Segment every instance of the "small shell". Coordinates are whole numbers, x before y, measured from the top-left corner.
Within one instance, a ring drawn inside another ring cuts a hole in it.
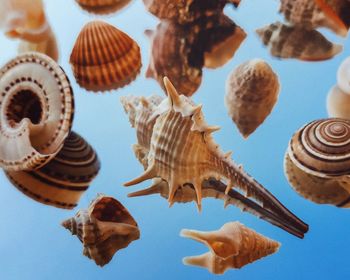
[[[85,89],[92,91],[106,91],[116,89],[125,86],[135,79],[139,72],[141,67],[141,58],[140,49],[137,43],[126,34],[113,26],[102,21],[93,21],[84,26],[78,37],[70,57],[70,62],[72,66],[73,72],[78,84]]]
[[[264,61],[260,59],[253,59],[238,66],[228,77],[226,84],[226,89],[225,104],[230,116],[237,126],[242,135],[246,138],[260,126],[271,112],[274,106],[277,101],[280,87],[277,74],[273,72],[271,67]]]
[[[327,109],[329,117],[342,118],[346,119],[350,119],[350,94],[346,94],[341,90],[340,90],[338,86],[334,86],[330,91],[327,98]]]
[[[234,268],[239,269],[246,265],[254,262],[262,258],[277,252],[281,244],[260,234],[238,222],[229,222],[222,226],[219,230],[215,231],[207,232],[183,229],[180,234],[182,237],[186,237],[202,243],[206,245],[209,248],[210,252],[197,256],[187,257],[183,259],[184,264],[189,265],[193,265],[207,268],[211,273],[218,274],[223,274],[226,270]]]
[[[327,60],[340,53],[344,48],[340,45],[334,44],[326,39],[322,34],[315,30],[309,30],[299,26],[289,26],[278,22],[256,30],[257,33],[265,46],[267,46],[272,56],[280,58],[293,58],[308,61],[316,61]]]
[[[101,15],[109,14],[114,13],[120,10],[126,6],[132,1],[130,0],[75,0],[79,5],[81,8],[91,13]]]
[[[10,171],[29,170],[40,168],[53,158],[60,150],[71,129],[74,105],[73,94],[69,81],[62,68],[54,61],[45,55],[37,53],[27,53],[18,56],[6,64],[0,71],[0,110],[0,167]]]
[[[62,149],[50,162],[43,167],[37,170],[28,172],[24,171],[10,172],[6,172],[7,176],[17,189],[38,202],[61,208],[70,209],[76,207],[81,196],[88,189],[89,185],[98,173],[100,167],[100,163],[97,155],[91,146],[80,136],[72,131],[65,141]]]
[[[90,205],[88,210],[79,210],[75,216],[63,222],[62,226],[69,230],[74,235],[76,235],[83,244],[84,248],[83,254],[93,260],[94,260],[97,265],[103,266],[109,263],[117,251],[126,247],[133,241],[139,239],[140,233],[137,223],[124,206],[117,200],[112,197],[101,195],[99,195]]]
[[[350,95],[350,57],[348,57],[342,62],[338,69],[337,74],[337,79],[338,87],[345,93]]]

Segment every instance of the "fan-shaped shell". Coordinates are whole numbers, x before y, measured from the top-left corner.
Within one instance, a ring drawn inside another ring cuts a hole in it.
[[[229,114],[232,119],[236,124],[240,132],[245,138],[255,131],[255,129],[263,123],[266,118],[271,112],[277,100],[280,87],[277,75],[273,71],[269,64],[260,59],[253,59],[240,65],[231,72],[227,79],[226,86],[225,104]]]
[[[342,62],[338,69],[337,74],[337,79],[338,87],[345,93],[349,95],[350,95],[350,57],[348,57]]]
[[[335,87],[332,87],[328,95],[327,100],[327,109],[329,117],[342,118],[346,119],[350,119],[350,94],[347,94],[342,91],[338,86],[333,86]]]
[[[27,53],[18,56],[6,64],[0,71],[0,165],[3,169],[14,171],[35,169],[44,165],[56,155],[62,147],[65,139],[69,134],[73,118],[73,93],[68,79],[61,67],[54,61],[45,55],[37,53]]]
[[[141,58],[140,49],[137,43],[125,33],[111,25],[102,21],[93,21],[84,26],[78,37],[70,57],[70,61],[76,80],[80,86],[88,90],[95,91],[106,91],[116,89],[125,86],[135,79],[139,72],[141,67]]]
[[[132,1],[130,0],[76,0],[80,7],[88,12],[100,15],[109,14],[116,12],[120,10],[126,6]]]

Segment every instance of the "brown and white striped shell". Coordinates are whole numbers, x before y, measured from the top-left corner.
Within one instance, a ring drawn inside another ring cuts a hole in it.
[[[98,173],[100,168],[100,163],[97,154],[93,149],[81,136],[72,131],[65,141],[63,147],[57,155],[48,163],[43,167],[37,170],[31,171],[9,171],[5,173],[14,186],[26,195],[35,200],[41,203],[61,208],[70,209],[76,207],[80,198],[88,188],[92,181]]]
[[[269,50],[272,56],[280,58],[292,58],[307,61],[318,61],[330,59],[334,56],[340,53],[343,49],[342,45],[334,44],[329,41],[319,32],[315,30],[310,30],[300,26],[290,26],[277,22],[256,30],[263,43]]]
[[[29,170],[40,168],[52,159],[61,149],[65,139],[68,135],[72,125],[74,105],[73,93],[69,81],[62,68],[53,60],[45,55],[38,53],[28,53],[17,56],[0,69],[0,167],[10,171]]]
[[[260,59],[253,59],[240,65],[230,73],[227,79],[226,86],[225,104],[228,111],[228,113],[237,126],[242,135],[246,138],[260,126],[271,112],[276,102],[277,102],[280,86],[277,74],[273,71],[269,64]]]
[[[125,207],[117,200],[115,198],[103,195],[98,195],[96,199],[92,202],[87,210],[80,210],[74,217],[67,220],[62,223],[62,226],[69,230],[72,234],[77,236],[84,246],[83,254],[94,261],[98,266],[103,266],[109,263],[117,251],[126,247],[133,241],[139,239],[140,233],[137,223]]]
[[[260,234],[238,222],[230,222],[223,225],[219,230],[207,232],[183,229],[180,234],[182,237],[186,237],[205,244],[210,250],[209,252],[198,256],[185,257],[183,260],[183,264],[198,266],[206,268],[213,274],[222,274],[229,269],[239,269],[246,265],[254,262],[262,258],[277,252],[281,244]]]
[[[316,120],[308,124],[295,133],[290,142],[288,148],[285,158],[285,170],[287,178],[294,189],[305,198],[317,203],[328,204],[332,204],[341,207],[350,207],[350,120],[334,118]]]
[[[80,7],[85,10],[91,13],[101,15],[109,14],[114,13],[120,10],[126,6],[132,1],[130,0],[75,0]]]
[[[107,91],[120,88],[128,84],[134,80],[140,71],[141,65],[141,58],[140,49],[137,43],[125,33],[106,22],[94,20],[83,27],[77,39],[70,57],[70,61],[74,75],[78,84],[82,87],[90,91]]]
[[[341,64],[338,69],[337,74],[337,82],[338,86],[342,91],[350,96],[350,57],[347,57]]]
[[[327,106],[328,116],[331,117],[339,118],[350,119],[350,94],[347,94],[342,91],[338,86],[333,86],[335,87],[332,87],[328,94],[327,99]]]

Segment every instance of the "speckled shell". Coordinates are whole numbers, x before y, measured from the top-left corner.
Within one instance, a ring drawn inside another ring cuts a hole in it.
[[[54,61],[45,55],[37,53],[26,53],[16,57],[0,69],[0,163],[0,167],[10,171],[29,170],[40,168],[53,158],[61,149],[65,139],[68,135],[72,126],[74,104],[73,93],[68,79],[61,67]]]
[[[329,92],[327,99],[327,106],[328,116],[331,117],[339,118],[350,119],[350,94],[347,94],[342,91],[338,86],[333,86]]]
[[[260,59],[253,59],[240,65],[230,73],[227,79],[226,86],[225,104],[229,115],[236,124],[242,135],[246,138],[260,126],[271,112],[278,98],[280,86],[277,74],[272,69],[266,62]]]
[[[210,251],[202,255],[183,258],[184,265],[193,265],[207,268],[212,274],[223,274],[226,270],[234,268],[238,269],[257,260],[277,252],[281,244],[260,234],[238,222],[229,222],[222,226],[219,230],[215,231],[207,232],[183,229],[180,234],[181,236],[193,239],[206,245]]]
[[[80,198],[88,188],[92,181],[98,173],[100,168],[100,163],[97,154],[93,149],[81,136],[72,131],[65,141],[63,147],[57,155],[47,164],[38,170],[26,172],[27,171],[6,172],[7,176],[16,188],[31,198],[41,203],[61,208],[70,209],[76,207]]]
[[[137,223],[128,211],[119,201],[114,198],[103,195],[98,195],[87,210],[80,210],[74,217],[67,220],[62,223],[62,226],[69,230],[72,234],[77,236],[84,246],[83,254],[93,260],[94,260],[97,265],[103,266],[109,263],[117,251],[126,247],[133,241],[139,239],[140,233]]]
[[[280,58],[292,58],[307,61],[316,61],[327,60],[340,53],[344,48],[340,45],[334,44],[326,39],[322,34],[315,30],[311,30],[298,26],[289,26],[278,22],[256,30],[264,45],[267,46],[272,56]]]
[[[128,84],[134,80],[140,71],[141,65],[141,58],[140,49],[137,43],[125,33],[111,25],[102,21],[93,21],[84,26],[77,39],[70,57],[70,61],[77,83],[82,87],[91,91],[106,91],[120,88]]]
[[[350,95],[350,57],[348,57],[342,62],[338,69],[337,74],[337,79],[338,87],[345,93],[349,95]]]
[[[126,6],[132,1],[130,0],[75,0],[81,8],[91,13],[101,15],[109,14],[114,13],[120,10]]]

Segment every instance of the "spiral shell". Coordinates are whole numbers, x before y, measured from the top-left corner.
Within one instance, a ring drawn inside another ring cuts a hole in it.
[[[342,62],[338,69],[337,74],[337,83],[339,88],[345,93],[349,95],[350,95],[350,57],[348,57]]]
[[[332,87],[328,95],[327,100],[327,106],[328,116],[331,117],[339,118],[350,119],[350,94],[347,94],[342,91],[338,86],[333,86],[335,87]]]
[[[73,72],[77,82],[82,87],[91,91],[106,91],[116,89],[125,86],[135,79],[139,72],[141,67],[141,58],[140,49],[137,43],[126,34],[113,26],[102,21],[93,21],[84,26],[78,37],[70,57],[70,62],[72,66]]]
[[[27,53],[18,56],[6,64],[0,71],[0,167],[10,171],[29,170],[41,167],[53,158],[61,149],[64,141],[70,131],[73,118],[73,93],[68,79],[61,67],[54,61],[45,55],[37,53]]]
[[[81,8],[91,13],[101,15],[109,14],[114,13],[120,10],[126,6],[132,1],[130,0],[75,0]]]

